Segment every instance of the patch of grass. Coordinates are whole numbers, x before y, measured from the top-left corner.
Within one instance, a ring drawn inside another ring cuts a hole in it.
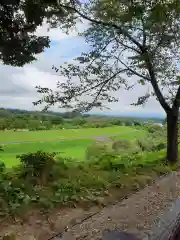
[[[87,138],[95,136],[100,136],[118,134],[129,132],[133,131],[135,129],[133,127],[119,126],[113,126],[115,127],[97,128],[92,128],[72,129],[51,130],[43,131],[37,131],[23,132],[5,131],[1,131],[0,136],[0,143],[16,142],[33,141],[48,141],[46,140],[52,141],[50,140],[55,141],[59,139],[60,139],[81,138],[79,137]]]
[[[18,158],[17,160],[15,155],[26,154],[24,153],[35,152],[41,150],[47,152],[59,152],[59,155],[66,157],[72,157],[81,160],[85,159],[84,158],[86,149],[89,145],[93,143],[93,140],[89,139],[80,139],[76,140],[66,140],[59,142],[30,143],[18,144],[9,144],[4,146],[4,151],[0,153],[0,160],[4,162],[5,163],[7,167],[11,167],[16,166],[19,162]]]
[[[4,162],[7,168],[11,168],[16,166],[20,163],[19,159],[16,159],[16,155],[12,154],[0,154],[0,161]]]
[[[139,137],[143,137],[147,135],[147,132],[143,130],[141,131],[136,131],[132,132],[134,131],[124,134],[122,134],[118,136],[112,136],[111,139],[114,140],[122,140],[120,139],[129,140],[135,140],[139,138]]]

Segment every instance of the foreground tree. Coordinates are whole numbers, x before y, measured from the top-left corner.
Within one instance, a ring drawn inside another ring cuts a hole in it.
[[[114,93],[123,87],[128,90],[134,87],[137,83],[143,85],[147,86],[147,91],[143,96],[139,96],[136,105],[144,104],[150,96],[155,96],[164,110],[167,116],[167,158],[169,162],[176,162],[178,158],[178,126],[179,104],[180,93],[179,78],[179,67],[178,63],[180,54],[180,2],[177,0],[145,0],[89,0],[85,3],[79,3],[72,1],[68,4],[63,5],[61,1],[58,1],[59,7],[67,11],[73,20],[78,18],[89,20],[88,28],[82,35],[91,46],[91,51],[84,53],[76,60],[78,64],[64,64],[61,68],[53,67],[55,71],[66,77],[66,81],[57,83],[57,91],[54,92],[50,89],[38,87],[38,91],[43,94],[42,99],[34,104],[46,103],[46,108],[57,103],[62,107],[70,107],[88,111],[94,107],[103,107],[106,102],[119,101],[114,97]]]
[[[0,3],[0,61],[5,64],[15,66],[22,66],[27,63],[29,63],[36,59],[35,55],[40,53],[44,51],[44,48],[49,47],[50,42],[48,37],[36,36],[36,31],[38,26],[42,26],[43,22],[47,22],[50,27],[57,27],[57,23],[61,23],[66,15],[57,5],[55,0],[48,0],[50,1],[42,0],[2,0]]]

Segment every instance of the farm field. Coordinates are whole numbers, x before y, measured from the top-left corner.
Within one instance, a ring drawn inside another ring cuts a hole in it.
[[[4,152],[0,153],[0,160],[1,160],[5,163],[7,167],[12,167],[18,164],[20,160],[16,158],[16,156],[22,154],[31,152],[35,152],[39,150],[41,150],[47,152],[59,152],[58,156],[59,155],[65,157],[69,157],[76,158],[79,160],[83,160],[85,153],[85,151],[88,146],[89,145],[93,143],[93,140],[89,139],[79,139],[75,140],[64,140],[60,142],[46,142],[42,143],[38,142],[34,143],[16,144],[9,144],[4,146]]]
[[[134,140],[138,138],[139,137],[144,136],[146,135],[146,131],[142,130],[140,131],[139,131],[128,133],[122,133],[122,134],[110,137],[112,140],[117,140],[121,139],[130,140]]]
[[[13,142],[38,141],[54,141],[62,139],[82,138],[87,138],[95,136],[104,136],[108,135],[108,136],[117,134],[119,134],[136,131],[133,127],[122,126],[118,126],[118,127],[95,128],[91,128],[71,129],[51,130],[41,131],[29,131],[23,132],[5,131],[1,131],[0,134],[0,144],[13,143]]]
[[[50,152],[58,152],[60,156],[65,157],[71,157],[79,160],[83,160],[85,158],[85,154],[87,147],[93,143],[96,139],[91,139],[90,134],[90,129],[79,129],[82,130],[87,130],[86,132],[89,134],[89,138],[86,139],[72,139],[60,141],[56,141],[56,138],[52,139],[53,140],[49,142],[43,141],[45,142],[27,142],[19,141],[19,144],[4,144],[4,151],[0,153],[0,160],[4,162],[7,167],[11,167],[15,166],[19,163],[19,159],[16,158],[16,156],[24,153],[35,152],[39,150]],[[125,127],[112,127],[113,131],[112,131],[112,135],[118,134],[119,130],[119,136],[108,137],[110,142],[112,138],[113,139],[128,139],[133,140],[137,137],[145,135],[145,131],[139,132],[135,132],[135,128]],[[94,137],[96,132],[100,133],[98,135],[102,134],[102,130],[104,131],[104,135],[110,135],[110,128],[105,128],[101,129],[93,129]],[[74,132],[71,130],[66,130],[67,135],[65,136],[69,136]],[[34,133],[36,138],[37,134],[41,135],[41,132],[27,132],[30,133]],[[51,136],[50,135],[49,131],[46,131],[47,136]],[[10,132],[13,134],[17,134],[20,132]],[[81,134],[86,131],[79,131]],[[56,131],[51,131],[50,130],[51,134]],[[31,135],[31,140],[33,139],[33,135]],[[23,136],[24,132],[21,132],[22,136]],[[74,134],[70,136],[74,138]],[[13,140],[16,141],[14,137],[13,135]],[[78,135],[82,137],[84,135]],[[114,131],[116,129],[116,134]]]

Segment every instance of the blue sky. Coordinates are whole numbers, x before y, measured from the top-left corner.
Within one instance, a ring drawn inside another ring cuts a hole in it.
[[[37,85],[39,85],[56,89],[56,83],[59,79],[59,78],[52,69],[52,65],[59,66],[65,61],[72,61],[74,57],[78,56],[83,52],[88,51],[89,48],[82,37],[77,36],[77,32],[73,31],[68,35],[64,34],[58,29],[54,29],[50,31],[47,31],[47,26],[43,26],[43,28],[39,28],[36,35],[45,35],[50,37],[51,41],[51,47],[44,52],[38,56],[38,60],[30,64],[25,65],[23,68],[16,68],[0,64],[0,71],[1,75],[0,80],[0,107],[9,107],[27,109],[31,110],[35,108],[31,102],[38,100],[40,96],[37,93],[34,87]],[[111,111],[105,111],[114,114],[152,114],[152,115],[156,114],[164,115],[164,113],[158,102],[153,98],[144,107],[134,107],[130,105],[132,102],[136,101],[138,96],[144,93],[145,89],[139,86],[133,90],[128,92],[121,90],[116,94],[119,98],[120,102],[110,104]],[[58,106],[56,106],[51,110],[59,111]],[[80,31],[86,26],[81,26],[79,26]],[[96,112],[99,110],[95,110]]]
[[[88,51],[88,47],[89,48],[87,44],[85,44],[84,39],[81,37],[76,37],[70,36],[69,38],[63,39],[59,41],[55,40],[51,41],[51,47],[45,51],[44,56],[48,56],[48,55],[52,56],[53,55],[57,55],[61,56],[65,58],[72,58],[75,56],[76,56],[80,55],[82,51]]]

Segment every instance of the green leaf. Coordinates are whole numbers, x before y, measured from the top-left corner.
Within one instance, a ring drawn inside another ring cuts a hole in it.
[[[137,82],[140,83],[141,85],[145,85],[145,80],[143,79],[141,79]]]

